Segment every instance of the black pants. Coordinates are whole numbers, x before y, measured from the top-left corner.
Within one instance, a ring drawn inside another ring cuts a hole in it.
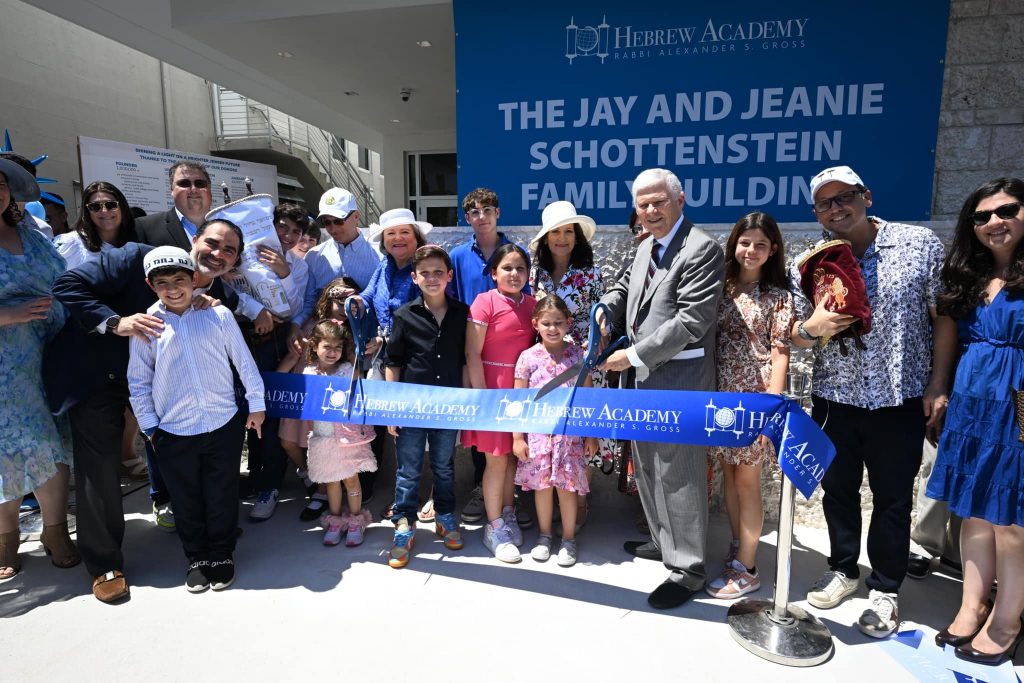
[[[124,570],[124,560],[121,548],[125,527],[120,479],[121,443],[125,424],[124,413],[129,401],[127,381],[123,380],[112,380],[77,404],[69,412],[73,443],[78,549],[91,576],[98,576],[112,570]]]
[[[279,418],[266,417],[261,429],[262,437],[258,437],[254,429],[247,433],[248,453],[249,486],[256,492],[282,488],[287,468],[288,459],[278,437]],[[258,337],[250,327],[243,324],[242,328],[258,369],[262,372],[274,372],[287,352],[287,326],[276,326],[271,333]],[[244,399],[245,389],[241,387],[240,409],[247,410],[248,402]]]
[[[239,513],[237,496],[241,449],[247,412],[239,411],[230,421],[213,432],[192,436],[178,436],[158,429],[153,438],[154,447],[172,502],[177,530],[186,556],[192,561],[207,559],[213,561],[228,559],[234,551]]]
[[[861,505],[860,488],[866,466],[873,501],[866,548],[873,573],[864,581],[869,588],[886,592],[897,592],[906,574],[910,544],[910,526],[914,482],[921,463],[925,421],[921,397],[908,399],[900,406],[869,410],[831,401],[813,395],[812,416],[836,447],[836,456],[822,480],[824,513],[830,538],[831,554],[828,560],[831,570],[844,572],[850,579],[859,577],[858,561],[861,543]]]

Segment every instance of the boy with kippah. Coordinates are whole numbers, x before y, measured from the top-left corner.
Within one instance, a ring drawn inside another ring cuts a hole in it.
[[[264,418],[264,387],[257,368],[231,312],[220,305],[196,311],[192,306],[196,266],[188,252],[176,247],[157,247],[146,254],[143,264],[147,283],[160,299],[146,311],[164,321],[162,333],[150,342],[131,337],[128,380],[132,406],[142,432],[151,442],[174,507],[177,528],[188,562],[185,588],[194,593],[227,588],[235,578],[233,556],[238,518],[237,495],[242,438],[247,427],[260,431]],[[232,367],[236,369],[245,388],[249,407],[248,416],[236,406]]]

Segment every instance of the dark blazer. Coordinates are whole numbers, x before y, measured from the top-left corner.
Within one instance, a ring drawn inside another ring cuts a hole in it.
[[[192,246],[188,236],[174,208],[165,212],[148,215],[135,221],[135,227],[139,242],[152,246],[175,246],[190,251]]]
[[[129,354],[128,338],[96,332],[96,328],[113,315],[127,316],[144,312],[158,299],[145,281],[143,262],[145,255],[154,247],[130,242],[125,247],[104,253],[99,259],[66,272],[56,279],[53,286],[53,296],[67,308],[69,316],[64,328],[46,349],[43,365],[43,377],[51,409],[56,414],[60,414],[107,383],[125,379]],[[229,294],[218,277],[211,286],[207,294],[220,300],[233,311],[237,308],[238,298],[233,292]]]

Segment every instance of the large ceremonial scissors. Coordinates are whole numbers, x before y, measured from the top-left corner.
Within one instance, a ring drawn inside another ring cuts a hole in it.
[[[575,375],[576,379],[572,389],[581,385],[590,372],[603,363],[613,351],[625,345],[628,341],[626,336],[622,336],[607,346],[604,350],[599,352],[601,336],[600,326],[597,320],[597,314],[600,310],[604,315],[604,321],[610,321],[610,310],[606,304],[597,303],[592,306],[590,314],[590,325],[587,352],[582,360],[557,375],[543,386],[534,397],[535,402],[547,394],[563,385]]]
[[[354,340],[355,354],[352,376],[350,381],[348,405],[348,414],[351,415],[352,403],[357,382],[361,379],[362,371],[362,364],[369,335],[368,323],[369,319],[363,306],[357,305],[354,296],[346,300],[345,308],[350,331]]]

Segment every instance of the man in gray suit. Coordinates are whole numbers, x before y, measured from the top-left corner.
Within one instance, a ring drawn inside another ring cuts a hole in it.
[[[722,293],[725,257],[719,244],[682,215],[685,197],[678,177],[665,169],[647,169],[635,179],[632,190],[639,219],[652,238],[641,242],[632,265],[602,299],[611,311],[610,325],[625,329],[632,346],[612,353],[603,367],[622,372],[624,386],[640,389],[715,390],[715,348],[718,304]],[[650,543],[628,542],[624,548],[633,555],[648,559],[660,559],[671,572],[667,580],[651,593],[647,601],[654,608],[667,609],[681,605],[704,586],[706,579],[704,561],[707,519],[706,456],[704,447],[644,442],[633,443],[638,488],[653,538]]]

